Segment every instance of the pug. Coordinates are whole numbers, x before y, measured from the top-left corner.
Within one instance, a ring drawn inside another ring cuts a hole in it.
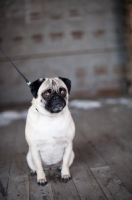
[[[45,177],[44,168],[51,168],[54,166],[61,168],[61,177],[64,182],[68,182],[71,178],[69,168],[73,162],[75,155],[73,151],[73,140],[75,133],[75,126],[72,117],[68,108],[68,100],[71,88],[71,82],[69,79],[60,77],[54,77],[52,78],[41,78],[31,83],[30,87],[33,98],[31,107],[29,108],[26,122],[25,133],[26,140],[28,144],[29,148],[27,155],[27,162],[32,174],[37,174],[37,180],[38,184],[43,186],[47,184],[46,175]]]

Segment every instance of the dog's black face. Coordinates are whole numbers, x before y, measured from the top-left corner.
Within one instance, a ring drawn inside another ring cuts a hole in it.
[[[46,101],[45,108],[47,110],[52,113],[58,113],[63,110],[63,109],[66,105],[65,96],[66,98],[66,92],[65,88],[59,88],[59,91],[57,92],[53,91],[50,89],[47,90],[43,93],[42,94],[43,99]]]

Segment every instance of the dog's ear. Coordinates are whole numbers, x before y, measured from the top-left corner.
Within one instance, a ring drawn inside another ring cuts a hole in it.
[[[67,87],[68,91],[69,95],[70,94],[71,88],[71,82],[68,78],[58,77],[60,79],[64,82]]]
[[[38,91],[40,86],[44,81],[46,79],[43,78],[41,78],[31,83],[29,86],[31,90],[31,92],[34,98],[38,97],[37,96]]]

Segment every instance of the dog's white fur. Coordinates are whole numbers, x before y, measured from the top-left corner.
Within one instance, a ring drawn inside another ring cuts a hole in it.
[[[38,95],[37,99],[33,98],[32,105],[29,109],[28,113],[27,118],[25,133],[27,142],[29,146],[29,151],[27,155],[27,161],[29,166],[31,170],[37,172],[37,181],[40,183],[46,183],[46,178],[43,169],[45,166],[60,165],[62,162],[61,169],[62,167],[61,174],[62,178],[66,179],[70,177],[69,167],[72,163],[74,158],[74,153],[72,149],[72,143],[75,133],[75,126],[68,107],[68,91],[66,98],[66,105],[62,111],[58,113],[51,113],[47,111],[44,107],[44,102],[40,102],[42,91],[51,86],[50,85],[51,79],[55,80],[59,88],[59,85],[64,86],[67,92],[67,88],[66,85],[59,78],[55,78],[49,79],[48,78],[43,82],[38,91]]]

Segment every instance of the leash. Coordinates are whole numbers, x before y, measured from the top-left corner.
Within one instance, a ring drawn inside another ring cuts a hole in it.
[[[20,74],[27,84],[27,85],[31,85],[31,83],[19,70],[11,60],[1,48],[0,49],[0,50],[4,55],[6,58],[13,66],[18,72]]]

